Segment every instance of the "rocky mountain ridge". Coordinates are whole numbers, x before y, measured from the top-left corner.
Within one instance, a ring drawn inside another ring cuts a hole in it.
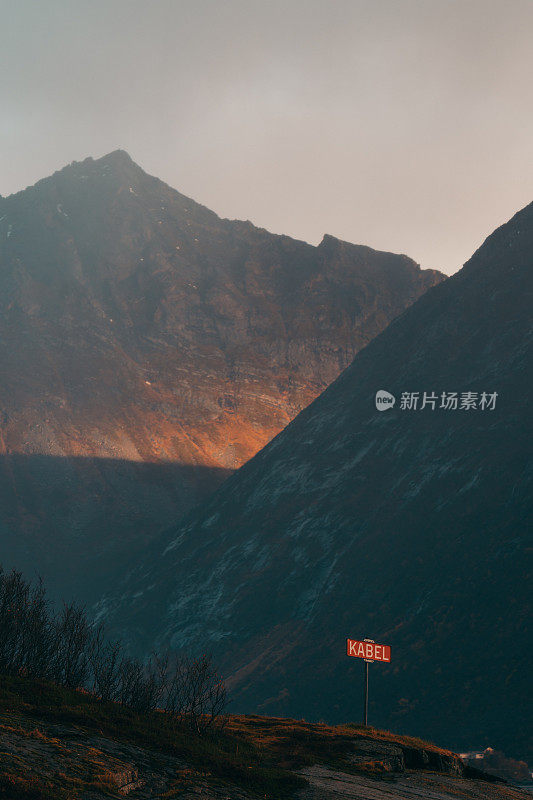
[[[355,353],[443,275],[431,270],[423,271],[410,259],[327,238],[317,247],[260,229],[247,222],[225,220],[141,170],[124,151],[117,151],[102,158],[75,162],[24,191],[0,200],[0,497],[1,561],[45,574],[49,584],[63,593],[92,584],[108,570],[110,580],[126,552],[143,545],[159,529],[199,501],[271,439],[349,363]]]

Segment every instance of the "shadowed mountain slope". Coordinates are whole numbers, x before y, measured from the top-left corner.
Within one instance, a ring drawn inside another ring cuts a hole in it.
[[[345,637],[369,637],[392,646],[392,663],[371,665],[371,722],[408,731],[422,729],[449,746],[463,748],[493,745],[513,754],[531,756],[529,695],[531,643],[527,630],[531,601],[529,568],[532,497],[530,379],[533,246],[533,203],[492,234],[458,274],[431,290],[358,354],[350,368],[257,456],[226,481],[201,509],[196,509],[163,537],[115,594],[100,605],[99,614],[128,633],[138,649],[160,646],[212,648],[231,677],[236,708],[335,721],[359,712],[363,663],[345,656]],[[440,409],[442,393],[477,393],[478,408]],[[400,399],[403,392],[436,394],[435,408],[402,409]],[[382,413],[375,408],[375,394],[383,388],[398,398],[394,407]],[[483,393],[498,393],[494,409],[478,407]]]
[[[48,491],[46,472],[21,474],[9,485],[17,499],[17,514],[0,511],[0,521],[10,526],[33,557],[23,567],[44,569],[50,582],[58,583],[69,572],[78,573],[80,552],[91,547],[96,557],[109,547],[116,528],[130,528],[130,542],[144,541],[149,531],[137,521],[138,497],[145,496],[151,515],[151,532],[170,522],[218,485],[220,475],[241,465],[275,435],[351,361],[353,355],[442,275],[432,270],[423,271],[407,257],[378,252],[328,237],[317,247],[269,233],[246,222],[225,220],[145,173],[121,150],[100,159],[76,162],[22,192],[0,200],[0,452],[8,455],[47,456],[69,460],[70,496],[60,492],[58,509]],[[138,479],[144,472],[132,466],[129,490],[120,490],[97,530],[88,525],[77,506],[100,505],[100,491],[113,495],[113,482],[93,482],[91,459],[182,465],[191,473],[198,467],[206,480],[188,480],[161,504]],[[54,567],[54,542],[69,533],[72,538],[70,558]],[[40,495],[40,523],[31,511],[32,495]],[[98,574],[84,562],[81,572]]]
[[[51,593],[62,600],[71,595],[77,598],[94,597],[101,586],[112,586],[123,572],[125,558],[131,559],[139,555],[154,534],[154,514],[158,520],[170,520],[180,506],[187,507],[191,497],[204,498],[230,474],[230,470],[166,462],[149,462],[99,458],[12,454],[0,456],[0,502],[2,521],[0,528],[0,562],[4,567],[28,565],[32,576],[36,574],[50,576]],[[46,531],[50,540],[39,541]]]

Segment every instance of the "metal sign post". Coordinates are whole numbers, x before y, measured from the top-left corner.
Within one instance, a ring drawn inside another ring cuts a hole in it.
[[[364,726],[368,726],[368,701],[369,679],[369,664],[370,662],[365,660],[365,681],[364,704],[364,713],[363,722]]]
[[[369,686],[369,664],[377,661],[390,662],[391,658],[391,650],[390,646],[377,644],[372,639],[366,638],[363,640],[355,640],[347,639],[347,655],[353,657],[358,657],[363,659],[365,663],[364,674],[364,698],[363,725],[368,726],[368,708]]]
[[[364,691],[364,709],[363,722],[364,726],[368,726],[368,707],[369,685],[369,664],[373,663],[373,659],[364,658],[365,666]],[[367,642],[374,644],[374,640],[366,638],[362,641]]]

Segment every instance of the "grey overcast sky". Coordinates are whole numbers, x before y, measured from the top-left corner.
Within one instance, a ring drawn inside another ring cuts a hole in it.
[[[326,232],[347,240],[410,255],[423,265],[453,273],[495,227],[533,199],[533,0],[136,0],[0,0],[0,193],[7,196],[70,162],[124,147],[143,168],[225,217],[249,219],[267,229],[317,243]]]

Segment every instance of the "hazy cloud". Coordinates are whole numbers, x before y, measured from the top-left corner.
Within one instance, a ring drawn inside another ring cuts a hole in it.
[[[4,195],[24,187],[69,162],[123,147],[147,170],[224,216],[246,218],[264,227],[317,243],[325,232],[356,242],[407,253],[423,264],[454,272],[491,230],[533,199],[532,161],[533,3],[529,0],[289,0],[154,0],[142,3],[137,0],[59,0],[0,2],[0,192]]]

